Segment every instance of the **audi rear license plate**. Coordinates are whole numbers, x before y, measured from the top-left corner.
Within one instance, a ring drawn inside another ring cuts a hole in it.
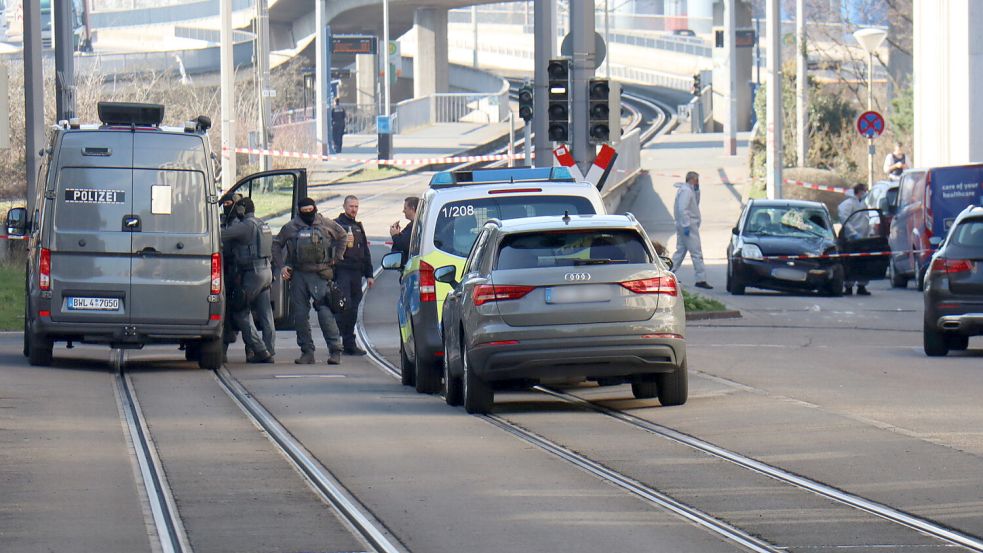
[[[572,285],[552,287],[545,288],[546,304],[584,303],[601,302],[611,301],[611,290],[610,285],[604,284],[587,284],[583,285]]]
[[[119,311],[120,303],[120,298],[73,297],[67,297],[67,309],[74,311]]]

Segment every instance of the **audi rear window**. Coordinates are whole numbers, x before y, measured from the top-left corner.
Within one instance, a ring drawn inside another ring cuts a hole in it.
[[[590,229],[586,230],[554,231],[516,234],[507,237],[500,243],[495,269],[502,270],[616,264],[640,264],[653,262],[641,236],[634,230],[604,230]]]
[[[437,213],[433,244],[437,249],[456,256],[467,257],[480,230],[489,219],[511,219],[542,216],[557,216],[566,213],[573,215],[595,214],[595,210],[588,199],[580,196],[503,196],[473,199],[450,202],[442,206]]]
[[[966,219],[952,230],[951,244],[983,255],[983,219]]]

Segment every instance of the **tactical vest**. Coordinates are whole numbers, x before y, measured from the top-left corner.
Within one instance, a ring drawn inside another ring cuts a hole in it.
[[[250,226],[252,231],[251,238],[243,243],[238,243],[234,249],[234,254],[237,264],[241,268],[261,266],[266,266],[272,256],[272,246],[273,238],[271,229],[267,223],[255,217],[248,217],[241,222]]]
[[[301,270],[316,270],[327,267],[333,258],[333,242],[331,238],[325,235],[319,227],[306,227],[299,230],[294,239],[293,255],[292,264],[296,266]]]

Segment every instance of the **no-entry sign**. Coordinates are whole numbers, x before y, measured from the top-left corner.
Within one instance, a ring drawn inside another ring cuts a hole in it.
[[[881,135],[885,128],[885,122],[883,117],[878,112],[872,111],[867,111],[860,115],[857,121],[857,131],[863,136],[870,138]]]

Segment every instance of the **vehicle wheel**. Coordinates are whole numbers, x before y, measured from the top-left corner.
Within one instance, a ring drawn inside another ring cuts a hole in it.
[[[28,358],[30,365],[37,366],[51,366],[53,359],[53,341],[44,336],[39,335],[32,330],[29,337],[28,352]]]
[[[222,367],[224,348],[223,340],[220,336],[219,338],[202,340],[197,346],[198,352],[198,364],[201,369],[210,370],[217,370]]]
[[[491,412],[494,401],[494,393],[489,384],[478,377],[471,368],[468,359],[468,353],[466,349],[462,348],[462,360],[464,372],[463,381],[463,402],[466,411],[471,414],[486,414]]]
[[[834,268],[835,275],[829,282],[824,290],[827,296],[834,297],[839,297],[843,295],[844,291],[844,277],[842,267]]]
[[[923,346],[925,354],[932,357],[948,355],[949,349],[945,336],[942,332],[932,327],[926,322],[923,328]]]
[[[460,406],[463,400],[463,383],[461,378],[453,376],[450,369],[450,358],[445,344],[444,367],[444,397],[447,405],[454,406]]]
[[[656,382],[657,393],[660,403],[664,406],[672,406],[685,404],[688,398],[688,372],[685,358],[671,373],[656,374]]]
[[[184,353],[186,361],[197,361],[200,356],[201,346],[200,342],[189,342],[185,344],[185,349]]]
[[[898,273],[895,267],[894,259],[889,260],[888,274],[891,285],[894,288],[906,288],[908,283],[908,278]]]
[[[914,279],[915,278],[918,291],[924,291],[924,274],[921,265],[917,263],[916,259],[915,275]]]
[[[30,354],[29,325],[29,309],[25,304],[25,313],[23,335],[23,355],[29,358]]]
[[[423,360],[418,347],[415,362],[415,388],[418,393],[431,394],[439,392],[441,388],[441,375],[442,371],[439,371],[436,362]]]
[[[964,351],[968,349],[969,337],[960,334],[945,335],[946,344],[949,349],[953,351]]]
[[[727,291],[734,295],[744,295],[746,286],[742,279],[736,274],[731,266],[728,267],[727,286]]]
[[[632,394],[637,399],[649,399],[657,397],[657,386],[655,381],[643,381],[641,382],[633,382],[631,385]]]
[[[415,368],[406,355],[402,345],[400,345],[400,362],[401,384],[408,386],[414,386],[415,382]]]

